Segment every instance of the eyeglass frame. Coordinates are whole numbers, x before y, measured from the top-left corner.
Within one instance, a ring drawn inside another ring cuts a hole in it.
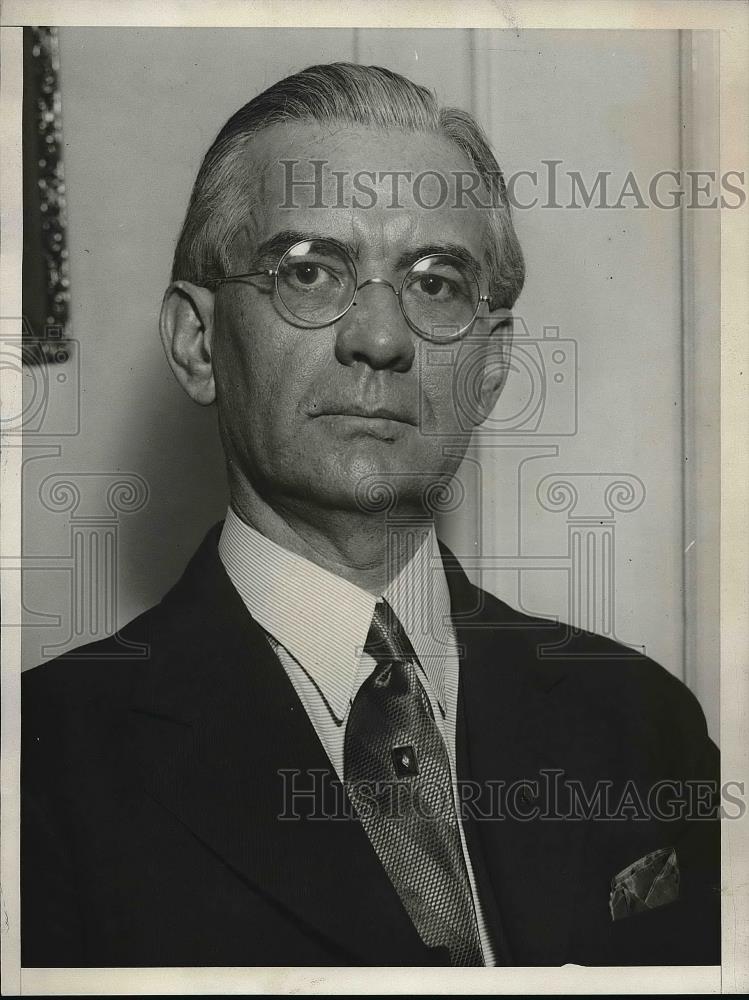
[[[288,311],[290,315],[306,324],[305,329],[322,329],[335,323],[343,317],[355,304],[357,295],[360,290],[370,284],[380,284],[388,286],[396,296],[403,316],[410,329],[420,337],[432,343],[451,343],[463,338],[474,323],[483,302],[489,303],[492,296],[481,294],[480,284],[477,274],[471,265],[450,253],[426,254],[415,261],[405,273],[399,289],[385,278],[372,277],[359,284],[359,275],[355,263],[346,247],[338,241],[329,237],[312,237],[299,240],[283,251],[275,268],[237,274],[210,280],[209,285],[218,286],[237,280],[254,277],[265,276],[273,278],[275,293]],[[296,248],[306,243],[323,242],[333,245],[344,254],[351,266],[355,281],[351,300],[343,310],[325,323],[315,324],[294,313],[285,302],[278,286],[278,278],[284,259]],[[403,304],[402,294],[407,278],[421,262],[435,258],[448,258],[458,262],[469,271],[474,281],[478,295],[476,305],[471,319],[453,335],[442,338],[433,338],[419,328],[409,317]]]

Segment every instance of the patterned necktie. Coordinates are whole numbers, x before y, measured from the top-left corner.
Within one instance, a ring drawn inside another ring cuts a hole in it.
[[[454,966],[480,966],[484,964],[454,803],[449,762],[444,741],[435,721],[429,699],[416,673],[417,658],[401,624],[385,600],[378,601],[364,651],[375,659],[377,666],[358,691],[347,722],[344,747],[344,773],[347,792],[373,846],[422,939],[429,947],[446,946]]]

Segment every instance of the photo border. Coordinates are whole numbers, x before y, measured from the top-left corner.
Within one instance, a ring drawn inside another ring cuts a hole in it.
[[[0,295],[3,316],[21,316],[21,25],[228,27],[367,27],[535,29],[720,29],[720,161],[746,167],[749,90],[746,4],[738,0],[699,2],[656,0],[615,4],[578,0],[561,5],[530,0],[472,2],[470,7],[437,0],[398,5],[397,0],[350,0],[346,5],[320,0],[294,4],[257,0],[251,5],[233,0],[212,3],[190,0],[154,3],[149,0],[6,0],[1,11],[0,137],[2,141]],[[721,967],[525,968],[402,970],[263,968],[221,969],[20,969],[18,852],[20,709],[20,626],[4,626],[2,652],[2,991],[4,995],[101,994],[332,993],[580,993],[742,992],[749,987],[749,816],[722,826],[723,962]],[[749,564],[745,512],[749,505],[746,482],[749,453],[748,348],[749,309],[747,291],[749,227],[745,211],[721,212],[721,719],[723,775],[749,774],[749,743],[745,705],[749,704],[747,568]],[[3,553],[20,553],[20,478],[22,450],[13,440],[3,441],[1,543]],[[20,568],[2,572],[2,621],[20,622]],[[7,368],[0,373],[0,395],[8,408],[21,398],[21,375]],[[11,321],[3,321],[0,336],[15,339],[21,334]]]

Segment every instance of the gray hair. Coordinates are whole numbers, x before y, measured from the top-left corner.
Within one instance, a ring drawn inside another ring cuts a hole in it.
[[[315,121],[325,125],[340,124],[443,134],[467,155],[489,194],[490,245],[487,249],[491,299],[493,308],[511,308],[522,290],[525,273],[523,256],[512,221],[511,210],[502,173],[482,129],[469,113],[453,107],[440,107],[433,92],[386,68],[346,63],[315,65],[281,80],[248,102],[227,121],[208,151],[199,170],[174,255],[172,281],[182,279],[204,286],[227,273],[229,246],[246,218],[247,202],[237,189],[247,172],[239,167],[251,139],[264,129],[281,122]]]

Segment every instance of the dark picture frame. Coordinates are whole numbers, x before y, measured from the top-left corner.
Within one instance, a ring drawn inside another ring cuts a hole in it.
[[[58,35],[55,27],[25,27],[23,31],[23,97],[22,120],[23,155],[23,262],[22,266],[23,362],[28,365],[57,364],[67,361],[72,351],[68,338],[70,290],[66,228],[65,178],[63,161],[62,104],[60,91]]]

